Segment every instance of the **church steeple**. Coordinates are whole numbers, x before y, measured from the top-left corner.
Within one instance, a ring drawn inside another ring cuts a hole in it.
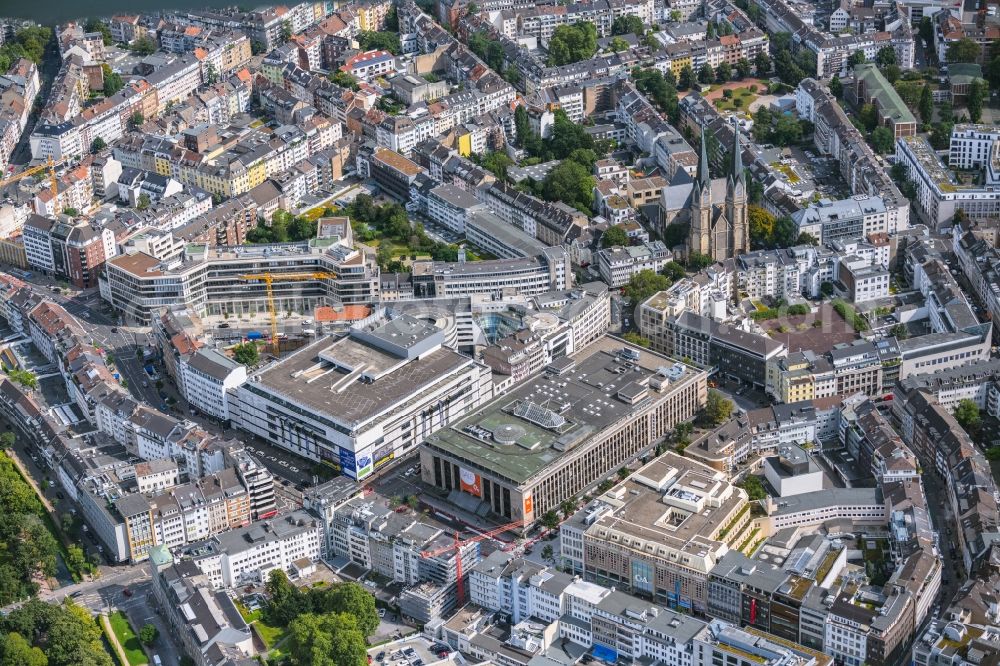
[[[742,161],[742,150],[738,120],[734,117],[733,121],[734,125],[733,170],[728,179],[725,205],[726,215],[731,227],[732,233],[730,246],[732,255],[748,252],[750,248],[747,204],[748,203],[745,173]]]
[[[688,251],[703,254],[710,254],[711,248],[712,205],[711,182],[709,170],[706,135],[703,127],[701,137],[701,156],[691,197],[690,214],[690,227],[688,245]]]
[[[697,183],[702,189],[706,188],[710,189],[711,185],[710,178],[706,136],[705,130],[703,126],[701,134],[701,154],[697,172]]]
[[[734,116],[733,121],[734,130],[733,167],[729,179],[729,188],[733,189],[738,197],[742,195],[746,192],[745,175],[742,159],[742,149],[740,137],[740,128],[738,120]]]

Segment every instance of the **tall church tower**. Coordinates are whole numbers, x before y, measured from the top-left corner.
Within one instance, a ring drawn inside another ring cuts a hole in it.
[[[748,214],[748,202],[744,168],[742,162],[742,148],[740,138],[740,129],[737,119],[733,117],[734,131],[733,170],[728,179],[725,205],[726,217],[732,229],[732,239],[730,245],[730,250],[733,256],[749,252],[750,248]]]
[[[688,246],[689,254],[694,252],[711,255],[710,241],[713,209],[706,138],[703,127],[701,137],[701,155],[698,167],[696,180],[692,192],[690,212],[690,226]]]

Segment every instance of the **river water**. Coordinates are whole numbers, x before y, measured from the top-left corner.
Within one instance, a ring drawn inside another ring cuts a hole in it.
[[[254,6],[266,3],[260,2],[241,2],[237,0],[92,0],[85,2],[77,0],[0,0],[0,17],[12,17],[25,18],[49,25],[75,18],[93,16],[106,16],[124,13],[137,13],[176,9],[193,9],[209,7],[222,7],[235,5]]]

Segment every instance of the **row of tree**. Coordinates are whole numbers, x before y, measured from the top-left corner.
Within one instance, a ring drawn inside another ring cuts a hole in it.
[[[5,544],[0,551],[0,606],[37,593],[38,587],[37,578],[55,575],[58,550],[58,543],[42,520],[45,510],[32,488],[22,477],[11,459],[5,454],[0,454],[0,544]]]
[[[45,603],[36,599],[13,611],[0,621],[0,666],[113,666],[110,654],[103,647],[101,631],[88,610],[67,600],[61,605]]]
[[[17,59],[24,57],[38,65],[42,62],[46,48],[53,39],[54,34],[52,28],[40,26],[24,27],[16,33],[14,39],[5,42],[0,48],[0,73],[6,73]]]

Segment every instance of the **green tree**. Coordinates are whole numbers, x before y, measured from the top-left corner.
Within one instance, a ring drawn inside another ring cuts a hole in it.
[[[548,529],[554,529],[558,526],[560,521],[557,513],[553,510],[549,510],[544,513],[541,518],[541,524]]]
[[[553,548],[550,544],[546,544],[542,549],[541,554],[542,559],[547,562],[552,566],[556,566],[556,561]]]
[[[970,121],[974,123],[978,123],[981,117],[983,105],[986,94],[985,84],[983,80],[977,78],[970,84],[966,100],[966,106],[969,116]]]
[[[564,65],[591,59],[596,52],[597,48],[597,30],[593,23],[585,20],[571,25],[562,25],[556,28],[549,42],[548,49],[548,65]]]
[[[356,91],[360,89],[357,79],[349,73],[341,70],[337,70],[330,73],[329,80],[337,85],[347,89]]]
[[[883,69],[883,73],[888,82],[892,84],[896,83],[900,78],[902,74],[901,68],[897,64],[893,63],[885,66]]]
[[[879,117],[877,108],[872,104],[863,104],[858,114],[860,120],[868,132],[872,132],[879,123]]]
[[[100,33],[102,36],[102,40],[105,46],[107,46],[113,43],[113,38],[109,26],[99,19],[92,17],[87,20],[84,26],[85,33]]]
[[[621,336],[624,340],[633,345],[644,348],[649,348],[651,344],[650,340],[640,334],[633,331],[627,331]]]
[[[890,65],[897,65],[897,59],[895,49],[891,46],[888,45],[881,48],[876,55],[875,61],[879,66],[884,67]]]
[[[930,142],[933,148],[937,150],[942,150],[947,149],[950,145],[953,123],[943,121],[934,125],[930,137]]]
[[[153,53],[159,48],[153,38],[144,35],[133,42],[129,48],[134,55],[143,56],[151,55]]]
[[[645,269],[632,276],[630,280],[623,290],[624,295],[634,304],[638,304],[644,301],[657,292],[665,290],[670,287],[670,281],[666,277],[655,272],[649,269]]]
[[[308,608],[308,601],[297,587],[292,584],[283,570],[278,569],[271,572],[265,587],[265,591],[268,601],[264,608],[264,619],[273,626],[286,626]]]
[[[14,381],[22,386],[31,389],[38,389],[38,382],[37,375],[31,371],[16,369],[12,369],[8,371],[9,377]]]
[[[967,399],[961,399],[955,408],[954,415],[959,424],[967,431],[974,431],[978,429],[981,423],[980,409],[974,400]]]
[[[761,143],[767,143],[771,142],[773,114],[767,107],[762,105],[758,109],[753,116],[754,121],[752,131],[754,138]]]
[[[874,150],[880,154],[887,154],[894,152],[895,142],[893,132],[885,126],[879,126],[871,133],[870,142]]]
[[[129,123],[130,129],[135,130],[139,129],[143,125],[145,121],[144,116],[141,111],[136,111],[129,117]]]
[[[715,72],[712,66],[706,62],[699,68],[698,77],[699,82],[707,84],[712,83],[715,77]]]
[[[616,36],[611,39],[608,48],[611,52],[616,53],[626,51],[630,49],[630,45],[628,41],[620,37]]]
[[[380,622],[375,605],[375,597],[360,584],[353,582],[345,582],[336,584],[325,590],[309,591],[312,598],[312,612],[321,614],[332,613],[347,613],[355,619],[359,631],[366,637],[372,635],[378,627]],[[417,499],[411,495],[408,501]]]
[[[752,501],[766,499],[767,493],[759,476],[751,474],[747,474],[743,481],[736,485],[741,488],[747,493],[748,499]]]
[[[1000,88],[1000,56],[995,56],[986,65],[983,70],[985,78],[989,83],[990,87],[995,90]]]
[[[838,75],[835,74],[831,80],[829,86],[830,91],[832,95],[838,99],[842,98],[843,92],[843,85]]]
[[[754,61],[754,67],[758,77],[765,77],[770,74],[772,67],[771,59],[765,51],[761,51],[756,54]]]
[[[736,77],[741,80],[750,76],[752,72],[752,66],[749,60],[745,58],[741,58],[737,63],[736,68]]]
[[[593,198],[594,178],[587,169],[577,162],[567,159],[549,171],[543,182],[542,195],[547,201],[561,201],[573,206],[586,213],[590,212]]]
[[[934,32],[934,26],[930,16],[924,16],[921,20],[919,26],[919,35],[924,42],[926,47],[929,49],[933,46]]]
[[[90,152],[94,154],[98,153],[108,147],[104,139],[100,137],[96,137],[91,143]]]
[[[67,600],[61,605],[48,604],[37,600],[33,600],[11,613],[4,620],[5,629],[19,634],[45,654],[48,666],[112,666],[111,658],[102,643],[101,631],[89,611]]]
[[[13,448],[16,442],[16,437],[13,432],[7,431],[0,434],[0,448],[7,449]]]
[[[730,418],[731,413],[734,406],[732,401],[726,398],[718,391],[709,388],[705,410],[705,417],[708,422],[713,425],[718,425]]]
[[[800,142],[802,138],[802,127],[799,121],[794,117],[787,115],[780,115],[776,123],[772,132],[772,141],[777,145],[784,146],[788,146],[796,144]]]
[[[679,263],[675,261],[668,261],[660,272],[672,282],[682,279],[686,276],[686,272],[683,266]]]
[[[680,73],[678,80],[678,88],[681,90],[688,90],[694,86],[696,79],[694,71],[690,64],[685,64]]]
[[[286,20],[281,23],[280,39],[282,43],[287,43],[291,38],[293,33],[291,23],[289,20]]]
[[[777,217],[759,205],[750,205],[748,208],[748,219],[751,247],[753,250],[765,249],[773,247],[773,241],[774,227]]]
[[[852,69],[859,64],[864,64],[867,60],[865,55],[863,51],[857,50],[849,56],[848,61],[848,67]]]
[[[623,15],[616,18],[612,24],[612,35],[616,35],[633,34],[637,36],[643,36],[645,28],[640,17],[633,15]]]
[[[307,613],[297,617],[289,625],[288,649],[294,663],[304,666],[366,666],[366,637],[358,627],[356,618],[347,613],[333,613],[322,615]]]
[[[893,336],[897,338],[897,340],[904,340],[909,337],[909,333],[907,328],[904,324],[900,323],[891,327],[889,333]]]
[[[608,228],[601,237],[601,242],[603,247],[624,246],[629,245],[629,239],[627,234],[623,227],[619,225],[615,225]]]
[[[139,638],[142,643],[146,645],[152,645],[158,637],[158,629],[151,623],[147,623],[141,627],[139,634]]]
[[[139,195],[136,205],[136,209],[140,211],[146,210],[151,204],[151,200],[148,194],[144,193]]]
[[[708,255],[696,252],[692,252],[688,254],[687,263],[688,270],[695,271],[699,271],[715,263],[713,258]]]
[[[922,89],[919,104],[919,113],[922,121],[926,124],[930,124],[933,119],[933,101],[931,89],[929,85],[924,85]]]
[[[119,91],[124,87],[124,82],[122,78],[118,73],[114,72],[110,66],[106,64],[102,64],[103,84],[103,93],[106,97],[110,97]]]
[[[360,47],[363,51],[378,50],[386,50],[394,55],[398,55],[402,52],[400,39],[398,33],[388,32],[381,32],[363,31],[358,34],[357,39]]]
[[[715,70],[716,80],[720,83],[727,83],[732,77],[732,68],[728,63],[724,62],[718,65]]]
[[[255,366],[259,361],[259,351],[257,345],[252,342],[247,342],[235,346],[233,350],[234,360],[244,365],[251,366]]]
[[[974,40],[968,37],[964,37],[949,44],[946,50],[946,60],[950,63],[976,63],[981,53],[980,45]]]
[[[0,660],[0,666],[47,666],[49,660],[38,647],[33,646],[22,636],[15,632],[10,632],[4,637],[0,646],[0,652],[3,656]]]

